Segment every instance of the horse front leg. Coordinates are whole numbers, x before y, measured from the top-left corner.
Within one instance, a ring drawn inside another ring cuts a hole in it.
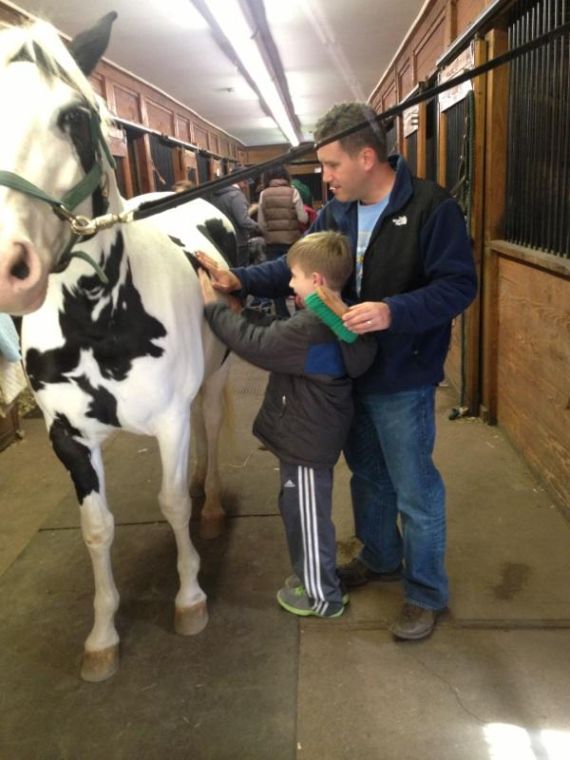
[[[199,585],[197,577],[199,569],[199,557],[190,539],[189,528],[191,505],[188,489],[188,463],[190,432],[189,409],[185,413],[177,409],[173,414],[161,420],[160,428],[157,433],[162,465],[162,484],[159,496],[159,501],[161,510],[173,530],[177,547],[177,566],[180,583],[180,587],[175,600],[175,631],[183,635],[193,635],[199,633],[206,626],[208,619],[206,596]]]
[[[114,581],[110,557],[110,551],[114,536],[114,519],[107,506],[105,494],[104,471],[99,446],[90,446],[78,440],[79,432],[71,427],[64,415],[59,415],[50,427],[49,434],[55,453],[69,471],[75,486],[80,506],[81,527],[84,540],[90,555],[93,569],[95,589],[94,602],[94,625],[85,642],[81,676],[86,681],[97,682],[107,679],[117,671],[119,663],[119,637],[114,624],[114,617],[119,604],[119,595]]]
[[[197,431],[198,449],[202,448],[205,452],[205,469],[204,484],[205,500],[201,513],[200,536],[206,539],[218,538],[224,530],[225,513],[221,501],[221,489],[219,471],[219,454],[218,450],[220,433],[223,420],[225,403],[224,393],[231,364],[227,361],[203,383],[201,390],[201,404],[200,409],[203,419]],[[198,467],[203,466],[203,461],[201,457],[198,461]],[[198,439],[201,434],[203,439]]]

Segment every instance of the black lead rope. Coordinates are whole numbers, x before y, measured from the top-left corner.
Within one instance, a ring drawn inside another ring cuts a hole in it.
[[[348,136],[371,125],[367,120],[316,143],[296,148],[267,161],[202,184],[198,187],[189,189],[158,200],[142,203],[131,215],[133,221],[140,220],[173,208],[205,195],[211,192],[251,178],[274,166],[292,162],[318,148]],[[428,101],[442,93],[462,83],[486,73],[544,45],[570,32],[570,21],[538,37],[457,76],[441,84],[425,90],[377,115],[375,121],[380,122],[399,114],[420,103]]]

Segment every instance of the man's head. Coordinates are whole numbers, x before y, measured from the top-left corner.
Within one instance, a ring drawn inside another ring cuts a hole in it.
[[[307,235],[292,245],[287,254],[287,264],[292,274],[290,285],[297,295],[303,299],[312,292],[319,285],[325,285],[334,291],[340,292],[353,271],[353,259],[348,241],[342,234],[335,232],[320,232]]]
[[[369,124],[351,135],[317,148],[317,155],[323,167],[323,178],[338,199],[342,201],[362,200],[366,202],[375,202],[374,192],[378,177],[378,168],[387,163],[386,135],[382,125],[376,121],[376,112],[367,104],[355,102],[336,104],[317,122],[314,135],[317,144],[338,133],[364,122]]]

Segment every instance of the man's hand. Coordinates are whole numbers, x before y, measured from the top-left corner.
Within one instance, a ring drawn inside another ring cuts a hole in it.
[[[389,306],[385,303],[381,302],[364,302],[350,307],[343,316],[343,320],[346,327],[357,334],[362,334],[387,329],[391,323],[391,315]]]
[[[228,270],[220,268],[215,260],[200,250],[193,253],[202,266],[206,269],[210,276],[212,285],[214,289],[224,293],[229,293],[241,289],[242,285],[238,277]]]

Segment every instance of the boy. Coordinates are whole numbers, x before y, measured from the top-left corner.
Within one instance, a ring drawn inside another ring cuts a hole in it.
[[[279,458],[281,486],[279,504],[285,528],[289,552],[295,575],[288,578],[277,594],[277,601],[286,610],[296,615],[329,618],[341,616],[349,597],[343,595],[336,571],[336,550],[335,531],[331,516],[333,472],[349,428],[353,412],[351,379],[365,372],[373,362],[377,342],[369,336],[350,343],[340,341],[329,327],[313,312],[303,308],[287,320],[273,320],[268,324],[251,323],[246,313],[237,314],[221,303],[206,274],[201,271],[200,277],[205,303],[205,315],[214,333],[240,357],[270,373],[264,400],[253,426],[253,433]],[[319,286],[325,286],[338,296],[352,272],[353,261],[347,240],[337,232],[324,232],[309,235],[296,242],[287,252],[287,263],[292,274],[290,284],[300,303]]]

